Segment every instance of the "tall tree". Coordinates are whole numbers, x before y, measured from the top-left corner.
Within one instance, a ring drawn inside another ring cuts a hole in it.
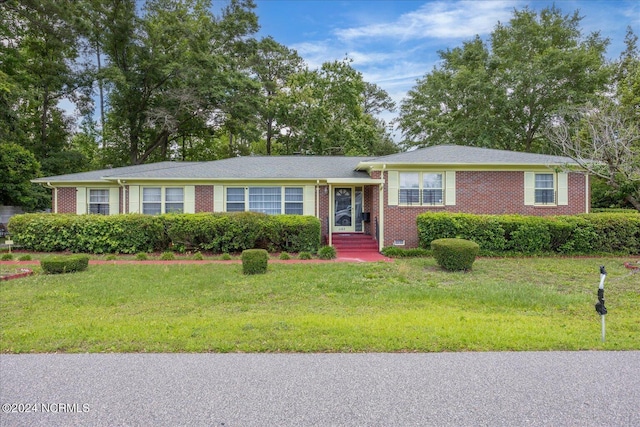
[[[89,102],[86,89],[90,83],[85,65],[78,61],[81,24],[76,18],[80,3],[68,0],[17,1],[13,0],[5,3],[0,10],[1,17],[0,30],[0,48],[5,59],[0,62],[0,75],[7,88],[2,102],[13,105],[5,105],[12,139],[30,150],[41,161],[68,148],[68,140],[72,122],[59,105],[61,101],[68,100],[82,107]]]
[[[237,65],[238,58],[247,57],[243,50],[250,41],[246,40],[257,27],[257,21],[252,11],[254,4],[250,1],[231,0],[220,18],[212,16],[210,0],[150,0],[145,4],[142,16],[137,16],[134,0],[111,0],[108,15],[104,50],[110,61],[104,70],[105,79],[109,82],[107,126],[105,143],[114,145],[109,150],[119,154],[111,157],[117,162],[125,162],[122,154],[127,153],[127,163],[136,164],[170,157],[174,148],[179,150],[179,139],[187,135],[201,135],[207,127],[221,126],[231,120],[235,110],[230,106],[252,84],[242,65]]]
[[[555,7],[543,9],[539,14],[527,8],[515,12],[508,24],[498,23],[491,35],[490,49],[477,37],[460,48],[439,52],[443,63],[418,82],[402,103],[399,122],[408,146],[447,144],[475,145],[523,151],[550,152],[553,148],[544,137],[544,127],[559,109],[584,103],[605,88],[608,73],[603,56],[609,41],[594,32],[583,39],[579,26],[581,18],[576,11],[573,15],[564,15]]]
[[[272,155],[272,142],[274,138],[279,136],[283,126],[276,121],[277,107],[275,99],[278,94],[282,93],[290,76],[303,70],[304,62],[295,51],[283,46],[270,37],[265,37],[258,44],[256,52],[251,61],[251,68],[261,86],[261,100],[258,110],[257,119],[266,141],[266,155]]]

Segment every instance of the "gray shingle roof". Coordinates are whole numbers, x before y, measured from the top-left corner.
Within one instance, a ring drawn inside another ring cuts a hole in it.
[[[388,164],[401,163],[442,164],[461,165],[466,164],[477,165],[481,164],[486,165],[553,165],[576,164],[571,158],[566,157],[491,149],[475,147],[450,145],[439,145],[402,153],[394,154],[374,159],[372,163],[384,163]]]
[[[575,164],[570,158],[566,157],[507,151],[465,146],[441,145],[380,157],[296,156],[249,156],[202,162],[163,162],[40,178],[33,181],[42,183],[87,182],[113,181],[117,179],[158,180],[296,180],[356,179],[365,180],[371,179],[366,171],[367,166],[383,164],[391,165],[396,164],[456,165],[541,166]]]

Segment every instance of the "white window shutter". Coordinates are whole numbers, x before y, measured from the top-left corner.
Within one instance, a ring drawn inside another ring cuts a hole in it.
[[[399,174],[398,171],[388,171],[388,206],[397,206],[398,204],[399,178]]]
[[[129,186],[129,213],[140,213],[140,186]]]
[[[115,187],[117,188],[110,188],[109,191],[109,213],[110,215],[114,215],[119,214],[120,207],[119,194],[120,190],[119,187]]]
[[[557,173],[557,181],[558,179],[557,186],[558,194],[557,205],[568,205],[568,174],[563,172]]]
[[[223,212],[224,210],[224,187],[221,185],[215,185],[214,188],[214,207],[213,211],[216,212]]]
[[[445,174],[445,205],[456,205],[456,171],[447,171]]]
[[[524,205],[535,205],[535,172],[524,172]]]
[[[184,213],[195,213],[195,186],[191,185],[192,186],[184,186]]]
[[[304,187],[303,206],[303,214],[310,216],[315,216],[315,186],[308,185]]]
[[[76,212],[78,215],[87,214],[87,188],[83,187],[76,187]]]

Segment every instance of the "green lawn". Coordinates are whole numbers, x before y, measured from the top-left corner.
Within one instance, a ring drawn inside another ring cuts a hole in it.
[[[85,272],[62,275],[38,275],[0,283],[0,353],[46,352],[367,352],[629,349],[640,349],[640,274],[633,275],[621,263],[638,259],[633,258],[532,258],[478,259],[470,273],[450,273],[439,270],[433,259],[399,260],[392,263],[353,264],[339,263],[315,264],[270,264],[267,275],[242,276],[240,264],[166,265],[93,265]],[[600,341],[600,318],[594,310],[600,265],[605,264],[609,273],[605,284],[608,313],[606,344]]]

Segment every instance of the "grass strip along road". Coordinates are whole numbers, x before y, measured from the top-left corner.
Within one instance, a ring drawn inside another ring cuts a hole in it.
[[[36,267],[34,276],[0,283],[0,353],[52,352],[407,352],[531,350],[640,349],[640,278],[622,265],[635,258],[479,258],[470,273],[443,272],[431,258],[378,263],[271,264],[267,275],[243,276],[240,264],[162,265],[91,265],[86,272],[60,275],[45,275]],[[594,310],[600,265],[606,265],[607,341],[600,342],[600,317]]]

